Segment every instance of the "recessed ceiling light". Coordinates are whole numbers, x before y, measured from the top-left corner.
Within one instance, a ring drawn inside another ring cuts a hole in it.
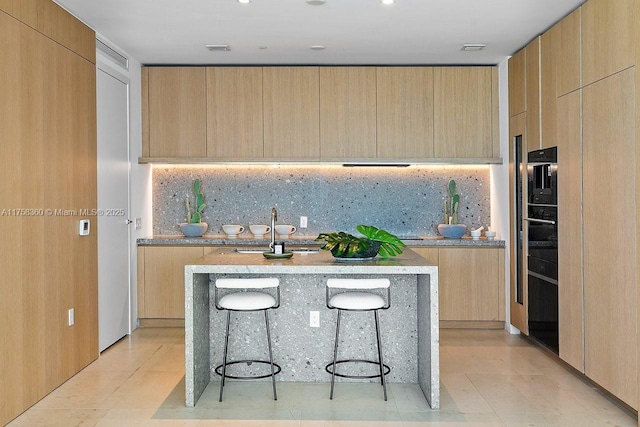
[[[251,2],[251,0],[236,0],[240,3],[243,4],[247,4]]]
[[[393,4],[395,0],[380,0],[382,4],[388,5]]]
[[[209,44],[205,45],[208,50],[213,51],[230,51],[231,49],[229,45],[223,44]]]
[[[315,50],[324,50],[326,47],[322,45],[314,45],[310,47],[310,49]]]
[[[476,43],[478,44],[463,44],[461,50],[464,51],[479,51],[486,47],[486,44],[482,44]]]
[[[322,5],[326,3],[326,0],[307,0],[306,3],[310,5]]]

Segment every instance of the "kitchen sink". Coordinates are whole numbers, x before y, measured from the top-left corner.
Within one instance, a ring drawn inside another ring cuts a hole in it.
[[[270,248],[266,247],[267,248],[236,248],[234,252],[245,254],[262,254],[263,252],[270,251]],[[313,248],[299,247],[301,248],[289,248],[285,249],[289,252],[298,253],[304,254],[309,253],[319,253],[319,249]]]

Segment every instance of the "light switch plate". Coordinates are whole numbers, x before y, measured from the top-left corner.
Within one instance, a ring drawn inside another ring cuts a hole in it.
[[[308,223],[308,219],[307,216],[301,216],[300,219],[300,228],[307,228]]]
[[[310,327],[319,327],[319,311],[310,311]]]
[[[136,230],[140,230],[142,225],[142,221],[141,218],[136,218],[135,221],[135,228]]]
[[[84,236],[86,236],[90,234],[90,220],[88,219],[84,219],[79,221],[79,235]]]

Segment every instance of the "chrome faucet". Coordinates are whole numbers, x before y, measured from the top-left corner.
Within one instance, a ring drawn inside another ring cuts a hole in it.
[[[277,211],[275,207],[272,207],[271,214],[271,229],[270,234],[271,240],[269,246],[269,247],[272,251],[274,250],[275,240],[275,227],[277,219]]]

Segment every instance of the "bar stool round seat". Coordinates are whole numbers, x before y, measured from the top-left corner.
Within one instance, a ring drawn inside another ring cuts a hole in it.
[[[252,311],[268,309],[274,307],[276,304],[276,299],[271,295],[264,292],[235,292],[221,297],[218,303],[219,306],[224,309],[238,311]]]
[[[218,310],[227,310],[226,327],[224,339],[223,362],[213,370],[221,377],[219,399],[221,403],[226,379],[228,378],[245,380],[271,377],[274,401],[277,397],[275,375],[281,372],[281,367],[273,361],[272,347],[268,311],[280,307],[280,296],[279,279],[275,278],[218,278],[215,283],[215,305]],[[232,311],[241,312],[264,311],[269,360],[239,360],[227,361],[229,342],[230,320]],[[268,365],[271,373],[264,375],[240,376],[227,374],[226,368],[231,365],[245,364],[249,365],[254,363]],[[266,290],[275,293],[275,297]]]
[[[326,304],[328,308],[338,310],[336,321],[336,330],[333,355],[333,360],[326,365],[325,369],[331,376],[331,386],[330,399],[333,399],[335,377],[362,379],[380,378],[385,402],[387,397],[385,376],[390,373],[390,367],[383,362],[381,339],[378,314],[378,310],[384,310],[390,308],[390,280],[386,278],[356,279],[338,278],[329,278],[326,285]],[[341,315],[343,311],[372,311],[374,314],[378,359],[377,361],[362,359],[349,359],[337,360]],[[336,372],[337,366],[348,363],[357,363],[372,364],[378,366],[378,373],[371,375],[350,375]],[[386,299],[378,294],[382,290],[386,290]]]
[[[384,307],[386,303],[384,299],[378,295],[364,292],[345,292],[335,295],[329,299],[329,304],[335,308],[345,310],[365,310],[363,311],[380,309]]]

